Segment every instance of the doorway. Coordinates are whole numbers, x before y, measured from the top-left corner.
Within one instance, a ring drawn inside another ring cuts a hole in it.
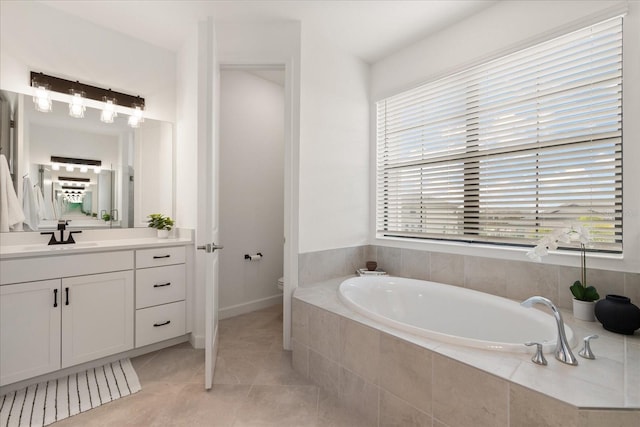
[[[284,276],[284,233],[285,71],[284,66],[263,65],[253,66],[246,65],[236,66],[226,65],[220,67],[219,118],[220,163],[220,240],[225,243],[225,249],[220,255],[219,290],[219,318],[223,319],[277,304],[282,303],[282,292],[278,287],[278,280]]]

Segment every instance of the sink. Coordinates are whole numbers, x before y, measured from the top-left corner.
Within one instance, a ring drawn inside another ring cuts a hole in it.
[[[77,249],[93,247],[99,246],[97,242],[81,242],[73,244],[51,245],[41,244],[28,245],[17,248],[16,247],[17,251],[49,251],[62,250]]]

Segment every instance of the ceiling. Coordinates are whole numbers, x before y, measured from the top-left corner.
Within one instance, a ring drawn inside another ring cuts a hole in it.
[[[286,1],[256,0],[215,1],[211,0],[132,0],[124,1],[102,0],[42,0],[41,2],[99,25],[177,52],[197,22],[212,16],[215,22],[234,23],[300,21],[304,28],[312,29],[330,41],[369,63],[373,63],[399,49],[451,25],[496,3],[499,0],[419,0],[407,1],[295,0]]]

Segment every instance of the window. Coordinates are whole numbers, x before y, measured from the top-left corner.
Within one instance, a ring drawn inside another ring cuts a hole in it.
[[[376,224],[378,236],[388,236],[517,245],[530,245],[548,232],[571,223],[583,223],[591,228],[594,250],[622,252],[622,18],[615,18],[517,52],[377,102],[377,167]]]

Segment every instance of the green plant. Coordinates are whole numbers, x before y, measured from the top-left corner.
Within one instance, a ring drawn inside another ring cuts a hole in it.
[[[106,221],[110,221],[111,219],[111,215],[107,213],[106,213],[102,215],[102,220]]]
[[[148,227],[153,228],[160,230],[166,230],[170,231],[174,225],[174,221],[170,217],[159,214],[152,214],[148,215],[148,219],[149,217],[148,223]]]
[[[582,301],[590,302],[597,301],[600,297],[595,287],[587,285],[586,272],[586,244],[589,243],[590,237],[589,231],[581,225],[575,225],[570,227],[556,230],[538,241],[538,245],[531,249],[526,255],[531,259],[537,261],[541,261],[541,257],[548,254],[548,251],[557,249],[560,242],[569,243],[576,240],[580,242],[581,260],[581,280],[577,280],[569,287],[575,299]]]

